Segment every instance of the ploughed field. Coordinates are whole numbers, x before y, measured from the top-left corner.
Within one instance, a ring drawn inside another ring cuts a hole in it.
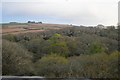
[[[31,23],[19,23],[21,24],[17,23],[19,24],[3,24],[2,26],[2,30],[0,34],[6,35],[7,34],[14,34],[27,33],[31,33],[35,32],[33,33],[37,32],[41,32],[51,30],[52,30],[56,29],[54,30],[58,29],[62,29],[68,27],[73,27],[71,25],[67,25],[57,24],[45,24]]]

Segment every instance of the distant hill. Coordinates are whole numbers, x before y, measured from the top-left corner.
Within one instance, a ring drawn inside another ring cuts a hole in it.
[[[14,23],[16,24],[12,23],[13,24],[10,23],[6,23],[8,24],[3,24],[2,27],[2,34],[15,34],[24,33],[33,32],[37,32],[44,31],[52,29],[59,29],[68,27],[72,27],[72,25],[58,24],[46,24],[32,23]]]

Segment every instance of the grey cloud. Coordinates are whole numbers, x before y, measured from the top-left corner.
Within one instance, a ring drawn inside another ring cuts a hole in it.
[[[90,0],[92,1],[88,0],[67,0],[69,1],[63,0],[50,0],[52,1],[46,0],[42,0],[39,2],[16,2],[8,3],[10,2],[3,3],[3,12],[5,16],[7,15],[12,16],[16,15],[21,16],[35,16],[33,17],[42,16],[52,16],[58,18],[67,20],[77,24],[96,24],[100,23],[107,24],[115,24],[118,22],[116,21],[117,17],[117,0]],[[29,0],[32,1],[34,0]]]

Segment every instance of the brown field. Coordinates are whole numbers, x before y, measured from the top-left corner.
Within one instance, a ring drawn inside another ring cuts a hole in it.
[[[68,27],[73,27],[71,25],[67,25],[57,24],[41,24],[33,23],[35,24],[29,23],[31,24],[14,24],[10,25],[12,24],[2,25],[5,27],[2,27],[2,32],[0,34],[6,35],[7,34],[14,34],[27,33],[32,33],[35,32],[33,33],[37,32],[41,32],[51,30],[52,29],[56,29],[54,30],[59,29],[60,29]]]

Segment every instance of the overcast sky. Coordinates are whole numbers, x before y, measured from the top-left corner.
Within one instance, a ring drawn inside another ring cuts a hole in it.
[[[99,24],[108,25],[116,25],[118,21],[118,1],[120,0],[2,0],[2,22],[10,22],[14,21],[21,22],[27,22],[28,20],[41,21],[47,23],[55,23],[68,24],[85,25],[95,25]]]

